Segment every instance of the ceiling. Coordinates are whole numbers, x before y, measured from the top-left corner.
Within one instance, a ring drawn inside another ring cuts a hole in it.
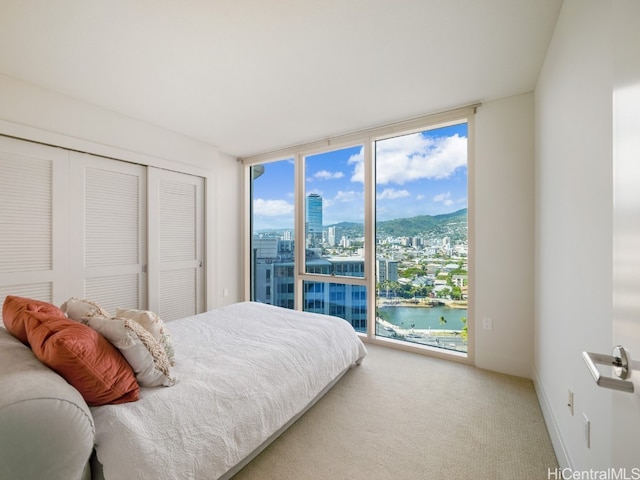
[[[234,156],[246,156],[424,115],[469,104],[533,91],[563,0],[106,0],[0,0],[0,73],[218,146],[221,151]]]

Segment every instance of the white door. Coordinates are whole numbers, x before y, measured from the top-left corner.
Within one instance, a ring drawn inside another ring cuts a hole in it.
[[[144,272],[146,259],[146,168],[140,165],[72,152],[70,170],[70,211],[69,236],[71,296],[93,300],[115,316],[115,308],[144,308],[147,303],[146,276]]]
[[[66,299],[68,275],[68,180],[69,156],[67,151],[29,142],[0,136],[0,308],[7,295],[22,296],[59,304]]]
[[[149,233],[149,309],[158,313],[163,320],[171,320],[196,314],[203,311],[204,299],[204,242],[203,238],[204,216],[204,178],[150,167],[148,173],[149,203],[148,221]]]
[[[634,393],[612,391],[612,462],[614,467],[626,468],[627,478],[637,478],[640,473],[640,59],[637,48],[640,43],[640,30],[636,24],[640,16],[640,3],[635,0],[616,0],[613,4],[614,57],[613,128],[614,189],[613,288],[613,343],[623,345],[631,357],[635,369],[629,378],[634,384]]]

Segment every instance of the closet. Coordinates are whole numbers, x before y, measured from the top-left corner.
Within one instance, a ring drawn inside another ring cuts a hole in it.
[[[0,302],[9,294],[40,299],[59,305],[71,296],[95,300],[114,315],[116,307],[154,310],[166,321],[204,311],[204,179],[196,176],[4,137],[0,137]]]

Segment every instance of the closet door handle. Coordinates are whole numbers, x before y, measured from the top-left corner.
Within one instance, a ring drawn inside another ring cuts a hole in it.
[[[634,386],[633,382],[626,380],[631,374],[629,366],[629,359],[624,347],[617,345],[613,350],[612,355],[608,355],[588,352],[583,352],[582,356],[593,378],[597,385],[606,388],[632,393],[634,392]],[[605,376],[601,373],[596,364],[607,365],[613,367],[614,374],[619,378]]]

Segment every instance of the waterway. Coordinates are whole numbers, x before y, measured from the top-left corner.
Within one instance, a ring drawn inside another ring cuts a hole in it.
[[[463,317],[467,318],[467,309],[450,308],[445,306],[423,307],[387,306],[378,307],[379,316],[388,322],[405,329],[415,328],[416,329],[431,329],[462,330],[464,324],[461,319]],[[442,316],[447,321],[444,325],[439,321]]]

